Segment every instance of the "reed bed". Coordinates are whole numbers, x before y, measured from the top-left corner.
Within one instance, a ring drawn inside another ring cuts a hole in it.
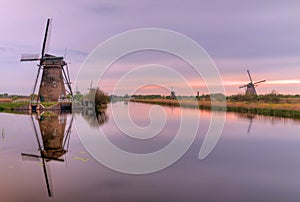
[[[188,100],[181,99],[183,100],[169,99],[133,99],[129,101],[155,104],[170,106],[183,107],[188,107],[209,110],[226,111],[231,112],[246,113],[257,114],[269,116],[284,117],[289,118],[300,119],[300,103],[274,103],[252,102],[238,102],[226,101],[226,108],[222,102],[215,102],[215,106],[212,106],[210,101],[202,100],[194,100],[186,99]]]

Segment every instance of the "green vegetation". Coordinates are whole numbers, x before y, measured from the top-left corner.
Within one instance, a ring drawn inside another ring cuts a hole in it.
[[[158,99],[163,97],[160,95],[133,95],[130,97],[137,99]]]
[[[98,109],[102,108],[106,108],[108,103],[110,102],[110,97],[106,94],[108,93],[104,93],[104,91],[103,91],[98,88],[97,87],[95,94],[95,108]]]
[[[145,98],[141,99],[137,98],[131,99],[131,101],[138,102],[157,104],[161,105],[176,106],[189,107],[210,110],[226,111],[231,112],[247,113],[281,117],[300,119],[300,95],[282,95],[272,92],[269,94],[256,96],[234,95],[226,97],[222,94],[204,95],[192,99],[190,98],[182,98],[173,100],[161,98],[153,99],[149,99]],[[211,102],[212,98],[215,102],[217,106],[211,106]],[[222,100],[226,99],[226,107],[223,106]],[[194,102],[196,98],[197,102]]]
[[[19,103],[15,102],[8,102],[6,103],[0,103],[0,111],[12,111],[16,109],[17,108],[28,105],[30,103],[23,102]]]
[[[41,102],[42,105],[46,108],[50,107],[54,105],[58,104],[58,102]]]
[[[46,121],[44,120],[49,121],[52,119],[52,118],[57,116],[58,115],[50,111],[45,111],[41,114],[40,119],[40,121]]]
[[[2,93],[4,94],[0,94],[0,98],[8,98],[9,97],[8,93]]]
[[[228,95],[227,100],[235,102],[241,101],[244,102],[257,102],[274,103],[279,103],[281,100],[282,96],[275,93],[277,92],[273,91],[271,93],[263,95],[240,95],[242,94],[229,96]]]
[[[19,108],[27,106],[31,103],[28,102],[2,102],[4,103],[0,103],[0,111],[13,111]],[[54,105],[58,103],[59,102],[43,102],[42,105],[47,108]]]
[[[275,93],[277,92],[273,90],[271,93],[262,95],[241,95],[241,94],[229,96],[227,98],[228,101],[237,102],[253,102],[272,103],[300,103],[300,95],[286,95]]]
[[[247,113],[263,115],[270,116],[282,117],[289,118],[300,119],[300,111],[298,110],[281,109],[267,108],[257,108],[255,107],[251,108],[247,107],[243,107],[227,106],[227,111],[232,112]]]
[[[83,98],[84,98],[83,94],[81,94],[78,90],[74,96],[73,95],[73,100],[81,103],[83,102]]]

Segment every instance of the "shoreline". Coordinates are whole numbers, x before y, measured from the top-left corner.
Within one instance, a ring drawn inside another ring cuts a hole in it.
[[[179,101],[174,99],[175,100],[165,99],[132,99],[129,101],[136,102],[154,104],[162,105],[167,106],[180,107],[180,102],[182,107],[192,108],[196,108],[206,110],[220,111],[231,112],[255,114],[267,116],[271,116],[287,118],[300,119],[300,103],[295,103],[291,104],[285,103],[277,103],[251,102],[238,102],[226,101],[226,106],[224,106],[220,103],[212,107],[210,101],[202,100],[187,100],[183,99]]]

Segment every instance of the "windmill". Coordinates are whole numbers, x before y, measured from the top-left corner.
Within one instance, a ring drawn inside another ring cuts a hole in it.
[[[174,87],[171,87],[171,91],[169,92],[171,92],[170,97],[172,99],[176,99],[176,97]]]
[[[51,101],[55,101],[57,102],[59,98],[65,98],[66,94],[67,93],[73,96],[70,79],[68,66],[63,57],[58,57],[47,53],[49,46],[51,27],[51,19],[48,19],[47,22],[42,46],[41,55],[35,54],[22,54],[20,62],[29,61],[39,61],[38,65],[38,70],[32,91],[31,104],[32,104],[34,100],[34,96],[41,71],[42,71],[42,76],[40,81],[40,85],[38,95],[35,102]],[[67,92],[65,86],[67,86]]]
[[[257,95],[256,89],[254,88],[258,85],[257,84],[267,81],[265,80],[263,80],[256,82],[253,83],[252,76],[251,78],[250,72],[248,69],[247,71],[250,81],[248,84],[238,87],[241,88],[246,88],[246,95]]]

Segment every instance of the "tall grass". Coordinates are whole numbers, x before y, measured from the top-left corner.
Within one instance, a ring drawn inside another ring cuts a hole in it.
[[[177,106],[197,108],[201,109],[210,110],[226,111],[230,112],[247,113],[264,115],[269,116],[284,117],[289,118],[300,119],[300,103],[271,103],[265,102],[259,101],[261,102],[239,101],[231,101],[227,100],[226,107],[223,106],[221,102],[216,104],[215,106],[211,106],[211,102],[204,99],[198,99],[197,102],[186,99],[183,99],[179,101],[175,99],[174,100],[166,99],[133,99],[130,101],[137,102],[156,104],[170,106]]]

